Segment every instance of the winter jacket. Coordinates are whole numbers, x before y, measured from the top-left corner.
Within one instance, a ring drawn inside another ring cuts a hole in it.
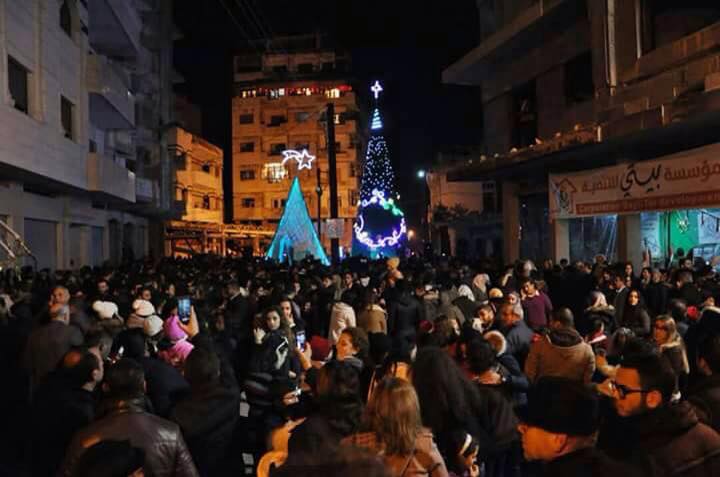
[[[109,412],[103,417],[78,432],[67,449],[66,457],[60,475],[68,477],[73,475],[79,458],[87,448],[102,440],[129,440],[134,447],[142,448],[145,452],[144,473],[158,477],[194,477],[199,475],[178,425],[146,412],[143,404],[143,398],[126,400],[114,400],[108,403]]]
[[[720,432],[720,375],[713,375],[704,378],[688,391],[687,396],[688,402],[693,406],[696,413],[701,422],[713,428],[716,432]]]
[[[220,383],[216,382],[202,388],[194,389],[189,397],[179,402],[172,412],[171,419],[179,425],[186,440],[189,450],[198,469],[202,475],[216,475],[216,469],[222,469],[228,455],[229,447],[232,441],[239,415],[240,396],[237,392],[224,388]]]
[[[346,328],[356,326],[356,317],[353,308],[349,305],[343,302],[336,302],[332,308],[328,338],[333,345],[337,343],[342,332]]]
[[[609,422],[615,424],[615,430],[608,436],[602,436],[606,429],[601,429],[600,438],[602,442],[604,437],[608,445],[624,462],[636,463],[649,470],[651,475],[679,477],[703,477],[720,475],[720,436],[710,427],[700,422],[691,405],[687,401],[672,405],[665,405],[654,411],[636,416],[625,418],[615,418]]]
[[[55,475],[62,462],[67,447],[75,433],[92,422],[95,414],[95,401],[91,392],[73,386],[62,370],[57,370],[49,374],[34,394],[32,404],[30,438],[32,455],[31,466],[33,476],[44,476]]]
[[[532,330],[527,325],[522,319],[513,324],[510,328],[503,330],[507,343],[507,353],[508,353],[514,356],[522,368],[527,357],[534,334]]]
[[[379,454],[393,477],[408,477],[416,475],[427,475],[433,477],[447,477],[448,473],[443,458],[434,442],[432,432],[427,429],[422,429],[416,438],[414,451],[412,455],[388,455],[384,453],[382,443],[378,441],[377,436],[374,432],[370,432],[353,435],[343,440],[343,444],[356,446]]]
[[[148,357],[135,358],[140,363],[144,370],[147,387],[147,396],[152,403],[155,413],[162,417],[167,417],[175,403],[189,392],[189,385],[185,379],[179,371],[160,359]]]
[[[377,305],[374,304],[369,307],[360,311],[357,317],[357,325],[368,333],[380,333],[387,334],[387,314],[384,309]]]
[[[645,475],[641,468],[622,463],[614,460],[608,456],[603,452],[592,447],[590,447],[566,454],[552,461],[546,463],[542,468],[541,477],[605,477],[609,476],[638,477]]]
[[[645,299],[645,302],[649,311],[652,316],[656,316],[667,312],[668,304],[669,289],[665,283],[661,282],[657,283],[654,282],[649,284],[643,291],[643,295]]]
[[[440,305],[438,308],[438,316],[443,315],[450,319],[455,319],[462,326],[465,322],[465,316],[462,310],[458,306],[453,303],[451,299],[453,295],[452,295],[450,291],[442,291],[440,294]]]
[[[464,318],[463,323],[466,321],[472,321],[478,304],[466,296],[461,295],[452,302],[462,313]]]
[[[651,322],[649,314],[643,306],[639,305],[632,307],[629,305],[625,305],[624,314],[620,316],[616,315],[616,319],[619,318],[618,326],[631,329],[637,337],[648,337],[651,332]]]
[[[595,358],[591,346],[585,342],[576,330],[571,329],[555,329],[534,343],[531,347],[524,367],[526,375],[531,382],[535,382],[542,377],[547,376],[563,377],[569,379],[589,383],[595,369]]]
[[[422,318],[422,313],[419,302],[411,296],[407,294],[402,294],[391,300],[388,304],[388,334],[395,339],[403,338],[412,339],[413,341]]]

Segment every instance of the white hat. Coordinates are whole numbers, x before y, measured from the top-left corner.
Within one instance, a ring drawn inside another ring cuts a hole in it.
[[[144,300],[140,299],[136,299],[132,305],[133,312],[137,315],[142,318],[147,318],[155,314],[155,309],[151,302]]]
[[[92,308],[97,314],[100,319],[103,320],[111,319],[118,314],[118,308],[116,304],[112,302],[108,301],[102,301],[98,300],[93,303]]]
[[[163,321],[157,315],[153,315],[144,320],[143,329],[145,334],[149,337],[153,337],[159,333],[163,330]]]

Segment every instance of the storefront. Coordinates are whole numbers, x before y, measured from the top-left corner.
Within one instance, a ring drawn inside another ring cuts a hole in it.
[[[692,253],[706,261],[720,249],[720,144],[715,144],[641,162],[631,162],[598,169],[549,175],[549,212],[554,258],[588,259],[595,253],[604,253],[618,259],[631,261],[638,267],[648,254],[654,263],[664,263],[671,249],[676,257],[679,251],[685,254]]]

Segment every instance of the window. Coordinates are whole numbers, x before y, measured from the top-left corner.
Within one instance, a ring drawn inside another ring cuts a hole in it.
[[[513,92],[513,146],[519,148],[526,147],[534,143],[537,135],[536,89],[536,82],[533,80],[517,88]]]
[[[286,199],[273,199],[272,204],[274,209],[281,209],[285,207],[286,203]]]
[[[300,73],[305,73],[303,74],[312,73],[314,72],[313,64],[309,63],[302,63],[297,66],[297,71]]]
[[[332,89],[327,89],[325,92],[327,98],[340,98],[341,94],[339,89],[337,88],[330,88]]]
[[[252,124],[254,121],[254,115],[251,113],[247,113],[245,114],[241,114],[239,117],[239,123],[242,124]]]
[[[359,200],[359,196],[357,191],[355,190],[350,190],[349,193],[350,200],[350,204],[351,206],[355,206],[358,204]]]
[[[251,169],[247,169],[245,170],[241,170],[240,173],[240,178],[242,181],[253,180],[255,179],[255,171]]]
[[[287,149],[285,143],[273,143],[275,144],[271,144],[270,153],[270,155],[281,155],[283,151]]]
[[[324,72],[332,72],[334,66],[332,62],[323,62],[321,67],[321,71]]]
[[[288,70],[287,65],[277,65],[272,68],[272,71],[277,74],[283,74],[287,73]]]
[[[204,195],[202,198],[202,208],[206,210],[210,210],[211,206],[211,201],[209,195]]]
[[[74,130],[74,106],[69,100],[62,96],[61,97],[61,120],[64,136],[69,139],[73,140],[75,139]]]
[[[305,122],[309,119],[310,115],[308,112],[296,112],[295,115],[295,120],[297,123],[301,123]]]
[[[255,206],[255,199],[253,198],[243,198],[241,202],[242,208],[254,208]]]
[[[356,167],[357,167],[355,162],[351,162],[349,165],[349,177],[356,177],[357,173]]]
[[[294,148],[296,150],[301,151],[304,149],[309,150],[310,148],[309,143],[295,143]]]
[[[568,105],[585,102],[594,98],[594,87],[592,67],[592,53],[589,51],[572,59],[564,65],[564,80],[566,101]]]
[[[209,173],[211,172],[211,167],[209,163],[205,163],[201,165],[201,168],[202,172]]]
[[[89,141],[89,152],[92,153],[96,153],[97,151],[97,145],[95,141],[91,139]]]
[[[283,115],[272,115],[271,114],[269,127],[275,127],[287,122],[287,118]]]
[[[268,163],[263,166],[263,170],[262,175],[269,183],[275,183],[280,182],[288,176],[287,168],[281,163]]]
[[[28,76],[28,70],[26,69],[12,57],[8,57],[8,75],[9,91],[14,103],[15,108],[27,114],[29,113]]]
[[[62,3],[60,10],[60,26],[63,31],[72,39],[72,18],[71,14],[70,7],[67,0]]]
[[[244,142],[240,144],[240,152],[243,153],[254,152],[254,142]]]

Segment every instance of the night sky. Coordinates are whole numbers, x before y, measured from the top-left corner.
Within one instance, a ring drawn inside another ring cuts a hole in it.
[[[400,201],[411,217],[416,216],[420,204],[412,203],[410,197],[417,201],[415,171],[431,164],[434,152],[446,145],[479,143],[481,122],[480,95],[479,89],[444,85],[440,81],[442,70],[478,44],[478,23],[474,0],[454,0],[446,2],[412,2],[404,0],[365,1],[349,0],[292,1],[282,0],[177,0],[175,21],[184,36],[175,46],[175,66],[187,82],[178,86],[177,91],[186,95],[203,110],[203,136],[230,152],[232,80],[232,57],[234,52],[247,48],[247,39],[271,35],[311,33],[318,30],[328,33],[338,44],[351,52],[354,78],[360,101],[370,105],[369,83],[378,78],[385,87],[381,104],[389,148],[396,172],[398,191],[406,198]],[[261,33],[254,19],[263,21],[265,30]],[[223,4],[230,9],[237,23],[230,17]]]

